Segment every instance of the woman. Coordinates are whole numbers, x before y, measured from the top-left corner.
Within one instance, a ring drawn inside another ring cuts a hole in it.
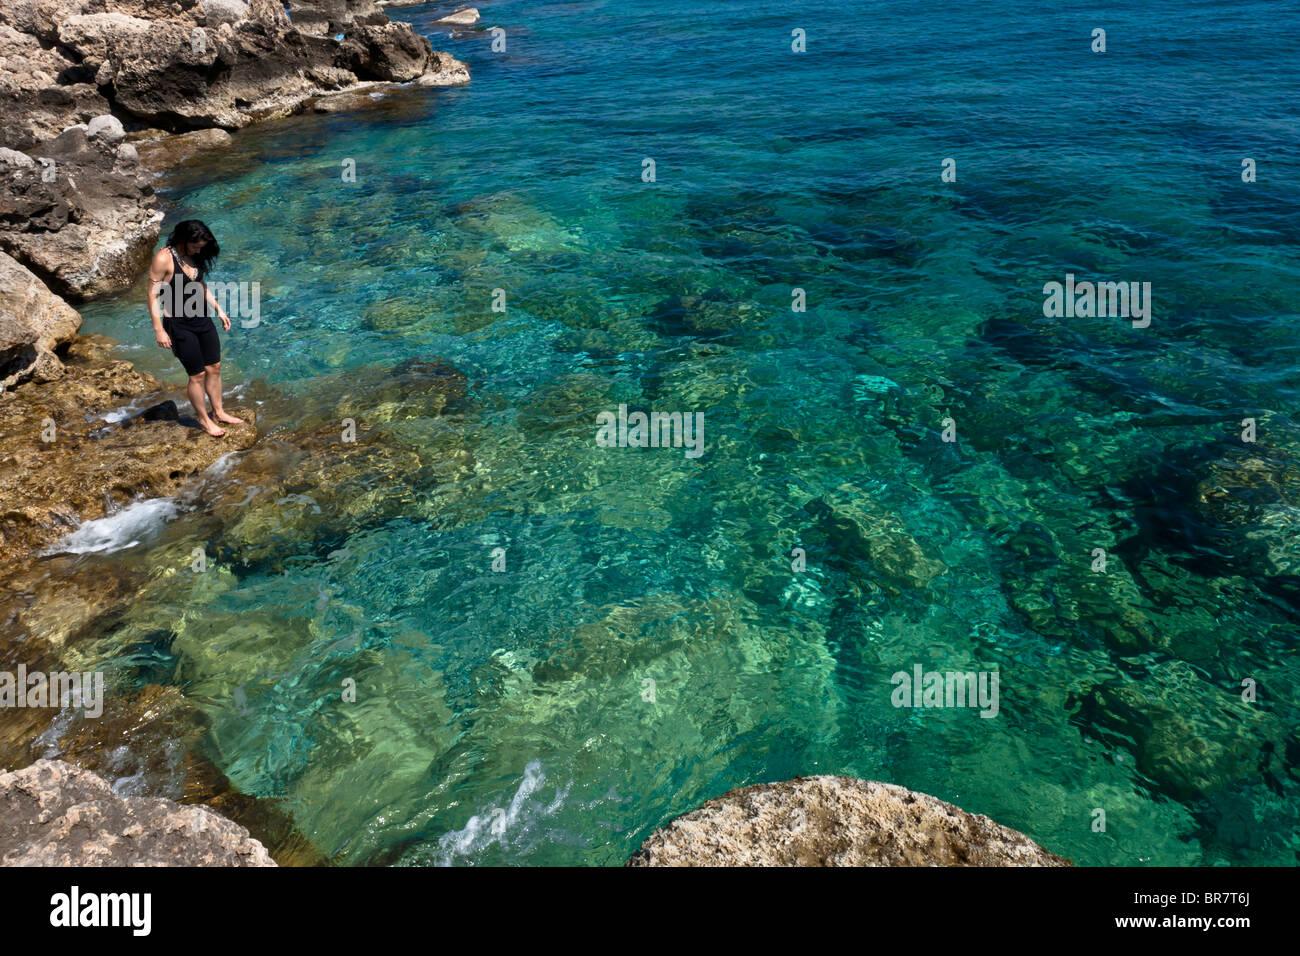
[[[153,258],[150,268],[149,310],[158,346],[170,349],[181,362],[188,376],[187,394],[196,411],[199,423],[210,436],[221,437],[226,433],[217,423],[238,424],[243,420],[224,412],[220,368],[220,341],[210,313],[215,309],[225,331],[230,331],[231,321],[206,285],[204,278],[220,251],[214,235],[202,221],[186,220],[177,224],[164,247]],[[208,414],[205,393],[212,406],[212,416]]]

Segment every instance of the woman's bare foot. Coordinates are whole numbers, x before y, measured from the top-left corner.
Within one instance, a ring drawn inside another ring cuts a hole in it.
[[[223,411],[214,412],[214,416],[218,421],[229,424],[243,424],[243,419],[231,415]]]
[[[221,437],[226,434],[225,430],[217,426],[215,422],[206,416],[198,421],[201,426],[211,437]]]

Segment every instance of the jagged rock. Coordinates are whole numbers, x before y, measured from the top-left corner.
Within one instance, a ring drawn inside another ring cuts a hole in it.
[[[38,278],[8,255],[0,252],[0,391],[27,379],[49,380],[61,374],[62,364],[53,353],[53,349],[74,337],[82,322],[79,313],[53,294]]]
[[[264,846],[250,836],[246,829],[202,806],[184,806],[163,798],[118,796],[102,777],[61,760],[43,760],[16,772],[0,774],[0,863],[6,866],[275,866]]]
[[[432,53],[428,39],[415,33],[404,23],[389,22],[381,25],[364,25],[356,27],[348,36],[345,45],[355,45],[359,50],[348,65],[359,75],[381,80],[402,82],[415,79],[425,73]]]
[[[157,237],[163,213],[155,207],[154,191],[147,175],[122,144],[113,145],[105,135],[90,138],[88,127],[77,125],[31,151],[41,166],[26,167],[18,164],[0,166],[0,249],[17,259],[60,295],[76,300],[127,289],[144,268]]]
[[[470,78],[468,68],[465,64],[445,52],[433,51],[424,73],[414,81],[417,85],[425,87],[435,87],[459,85],[469,82]]]
[[[293,26],[305,32],[334,35],[344,31],[353,24],[376,25],[385,23],[389,20],[372,0],[289,0],[289,13]]]
[[[0,10],[0,24],[7,24],[21,32],[31,34],[47,44],[58,43],[58,25],[72,17],[102,13],[113,13],[149,19],[193,19],[199,0],[8,0]]]
[[[23,150],[71,125],[108,112],[110,99],[119,117],[177,132],[214,127],[235,129],[259,119],[291,114],[321,93],[350,87],[362,80],[401,82],[419,79],[426,87],[468,81],[467,67],[445,54],[434,55],[428,40],[405,23],[390,22],[371,0],[292,0],[293,23],[278,0],[180,0],[153,5],[142,0],[21,0],[0,19],[0,100],[17,120],[6,125],[0,144]]]
[[[27,154],[7,148],[0,148],[0,165],[7,169],[14,169],[35,170],[37,166],[36,162]]]
[[[0,129],[0,143],[15,149],[27,149],[44,139],[52,137],[67,126],[86,121],[93,116],[109,112],[109,104],[93,85],[94,74],[82,67],[58,48],[45,46],[36,36],[21,32],[9,25],[0,24],[0,102],[6,121]]]
[[[673,821],[650,836],[627,864],[631,866],[1068,866],[1070,862],[1043,849],[1022,834],[927,795],[889,784],[835,776],[812,776],[779,783],[760,784],[734,790]]]

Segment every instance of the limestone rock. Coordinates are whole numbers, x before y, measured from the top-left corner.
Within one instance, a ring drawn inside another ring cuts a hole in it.
[[[89,139],[99,139],[106,143],[115,145],[124,141],[126,136],[125,130],[120,120],[110,114],[104,114],[91,119],[87,126],[87,135]]]
[[[224,23],[234,24],[248,18],[250,12],[249,5],[242,0],[200,0],[205,19],[205,25],[209,27],[217,27]]]
[[[11,866],[276,866],[263,845],[249,835],[246,829],[202,806],[185,806],[163,798],[117,796],[104,778],[62,760],[43,760],[16,772],[0,774],[0,864]]]
[[[368,25],[357,27],[348,36],[344,44],[354,51],[347,66],[359,75],[380,80],[402,82],[415,79],[425,73],[432,53],[428,39],[413,32],[407,23],[390,22],[380,25]]]
[[[74,337],[81,323],[80,314],[51,292],[38,278],[8,255],[0,252],[0,388],[8,388],[27,378],[49,379],[58,375],[63,364],[53,355],[53,349]]]
[[[1071,862],[1048,852],[1023,835],[937,799],[896,785],[837,776],[812,776],[779,783],[760,784],[734,790],[673,821],[650,836],[629,862],[629,866],[1067,866]]]
[[[336,35],[354,24],[375,25],[386,23],[388,19],[373,0],[289,0],[289,10],[291,21],[294,27],[304,32],[331,35]]]
[[[477,23],[480,18],[478,10],[472,7],[467,7],[458,10],[433,22],[435,26],[471,26]]]
[[[470,79],[468,66],[445,52],[434,51],[429,60],[424,73],[415,80],[418,86],[429,87],[452,86],[468,83]]]
[[[0,144],[17,149],[27,149],[44,139],[51,138],[64,128],[108,112],[109,104],[93,85],[94,73],[70,58],[64,50],[44,44],[36,36],[22,32],[9,25],[0,24],[0,105],[6,121],[0,129]]]
[[[157,238],[161,219],[149,178],[130,156],[101,134],[91,139],[88,127],[77,125],[32,150],[40,168],[17,165],[0,166],[0,249],[22,263],[58,294],[74,299],[86,299],[128,288],[144,268]]]

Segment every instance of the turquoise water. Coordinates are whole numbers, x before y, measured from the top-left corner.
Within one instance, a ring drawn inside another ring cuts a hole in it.
[[[1084,864],[1293,864],[1300,849],[1297,626],[1300,597],[1296,161],[1295,13],[1278,4],[785,3],[519,2],[479,4],[508,35],[504,54],[482,33],[433,41],[472,66],[468,88],[395,92],[363,111],[266,123],[166,181],[169,219],[204,218],[224,247],[218,278],[261,282],[261,324],[223,336],[225,378],[242,404],[258,404],[266,438],[204,481],[198,500],[132,548],[65,560],[144,571],[156,585],[81,654],[107,667],[120,694],[152,681],[178,685],[205,713],[202,750],[243,792],[280,801],[315,845],[341,864],[620,864],[657,825],[735,786],[833,772],[899,783],[985,814]],[[705,413],[705,451],[598,447],[595,416],[618,408]],[[1043,284],[1066,277],[1152,283],[1153,319],[1043,317]],[[890,675],[914,669],[1000,673],[1000,710],[894,708]],[[124,355],[180,389],[180,368],[151,342],[141,288],[85,309],[86,329],[120,340]],[[425,32],[447,4],[396,11]],[[197,546],[213,564],[199,576],[186,568]],[[1107,53],[1090,52],[1092,27],[1107,29]],[[790,52],[792,29],[807,30],[807,53]],[[1257,160],[1258,181],[1242,183],[1242,157]],[[359,442],[340,442],[345,417],[357,422]],[[1241,441],[1242,419],[1256,418],[1257,442]]]

